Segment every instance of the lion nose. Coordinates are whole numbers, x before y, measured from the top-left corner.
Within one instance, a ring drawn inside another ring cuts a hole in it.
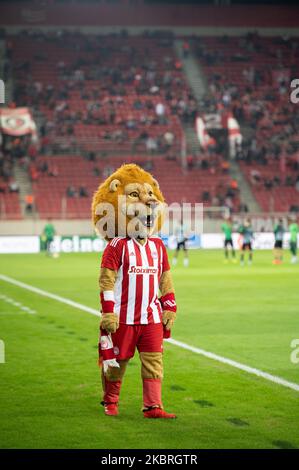
[[[149,199],[146,203],[146,205],[150,207],[150,208],[154,210],[158,205],[158,202],[156,200],[152,199],[150,201]]]

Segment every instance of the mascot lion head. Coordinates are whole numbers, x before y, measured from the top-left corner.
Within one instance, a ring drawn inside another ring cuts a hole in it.
[[[145,238],[160,230],[162,225],[164,209],[165,205],[164,198],[154,177],[136,164],[124,164],[119,168],[101,184],[93,196],[92,207],[92,217],[94,225],[98,233],[108,240],[118,236],[130,236],[130,238]]]

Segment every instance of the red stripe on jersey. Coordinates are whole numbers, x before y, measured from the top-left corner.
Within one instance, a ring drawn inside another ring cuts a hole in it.
[[[136,274],[136,281],[135,298],[134,319],[134,324],[139,323],[140,323],[141,317],[142,298],[143,292],[143,275],[141,274]],[[136,265],[138,266],[142,266],[142,259],[140,251],[140,248],[138,247],[136,242],[135,241],[133,245],[134,247],[136,258]]]
[[[151,305],[153,295],[154,287],[154,275],[150,275],[149,278],[149,300],[148,305],[149,303],[148,310],[148,323],[152,323],[153,321],[153,314],[152,309],[150,305]],[[145,249],[149,265],[150,266],[154,266],[154,263],[150,248],[149,247],[149,243],[146,243]]]
[[[129,268],[128,260],[129,262],[128,249],[127,243],[125,243],[123,248],[124,252],[123,261],[123,270],[122,291],[121,298],[120,315],[119,319],[120,323],[127,323],[127,317],[128,295],[128,277],[127,273]]]

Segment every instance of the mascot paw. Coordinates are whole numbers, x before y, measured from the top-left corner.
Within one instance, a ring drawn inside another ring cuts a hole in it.
[[[165,325],[166,330],[170,330],[172,327],[174,323],[176,317],[176,313],[171,311],[166,310],[164,311],[163,312],[162,320],[164,327]]]
[[[102,315],[101,325],[100,323],[101,328],[105,330],[109,333],[115,333],[119,326],[119,320],[117,315],[113,313],[106,313]]]

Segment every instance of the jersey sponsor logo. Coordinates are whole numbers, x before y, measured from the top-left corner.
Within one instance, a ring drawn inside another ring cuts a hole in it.
[[[145,267],[135,266],[131,266],[129,270],[128,271],[129,274],[157,274],[158,270],[157,268],[153,267]]]
[[[129,256],[135,256],[135,253],[134,252],[130,252]]]

